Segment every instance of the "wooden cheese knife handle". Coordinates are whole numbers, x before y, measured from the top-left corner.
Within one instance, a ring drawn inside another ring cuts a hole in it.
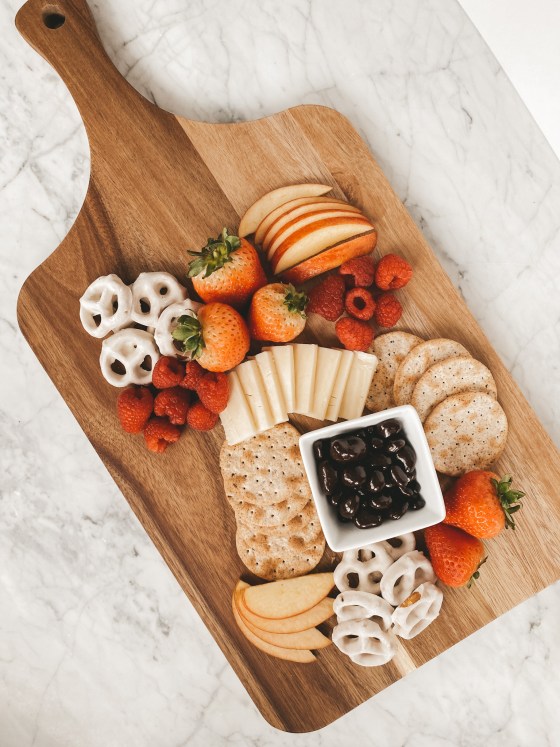
[[[100,41],[92,14],[85,0],[29,0],[19,11],[16,17],[16,26],[25,40],[51,64],[65,82],[80,112],[86,128],[92,153],[92,163],[109,141],[126,136],[126,131],[140,118],[153,117],[154,106],[144,98],[123,78],[107,55]],[[129,122],[122,122],[127,111]]]

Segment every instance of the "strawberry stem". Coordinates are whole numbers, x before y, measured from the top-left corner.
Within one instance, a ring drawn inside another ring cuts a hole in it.
[[[470,589],[474,582],[479,579],[480,575],[480,569],[483,564],[487,561],[488,557],[489,556],[485,556],[480,562],[477,567],[477,568],[471,577],[467,584],[467,588],[469,588]]]
[[[505,524],[506,528],[512,528],[514,531],[516,527],[512,514],[520,510],[523,505],[521,499],[526,494],[521,491],[511,489],[513,479],[511,475],[504,475],[499,481],[493,478],[491,480],[505,515]]]
[[[180,317],[177,321],[177,325],[172,333],[173,339],[182,343],[181,349],[183,353],[190,355],[194,360],[200,356],[205,346],[202,331],[202,327],[197,317],[193,314],[188,314]]]
[[[287,284],[284,303],[287,307],[289,312],[298,314],[305,319],[306,315],[305,311],[308,301],[307,295],[303,292],[298,292],[292,284]]]
[[[207,243],[200,252],[188,250],[188,254],[196,258],[191,261],[189,265],[188,277],[194,277],[204,273],[203,277],[206,278],[232,260],[231,254],[242,246],[239,237],[228,234],[228,230],[224,227],[219,238],[209,238]]]

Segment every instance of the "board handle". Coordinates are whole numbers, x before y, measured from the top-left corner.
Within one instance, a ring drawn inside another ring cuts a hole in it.
[[[93,17],[86,0],[28,0],[17,13],[15,21],[17,29],[26,41],[51,64],[66,84],[79,110],[85,125],[93,156],[117,128],[123,129],[123,111],[135,112],[135,119],[153,109],[153,105],[138,93],[122,76],[115,67],[102,46]]]

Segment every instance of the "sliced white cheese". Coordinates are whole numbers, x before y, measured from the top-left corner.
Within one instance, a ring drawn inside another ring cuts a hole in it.
[[[336,380],[339,366],[342,356],[342,351],[323,347],[318,347],[317,360],[312,405],[309,415],[320,420],[324,420],[330,403],[331,394]]]
[[[331,394],[330,399],[325,418],[327,420],[334,421],[338,420],[343,398],[350,372],[354,359],[354,355],[352,351],[346,350],[340,350],[341,357],[337,372],[336,379]]]
[[[339,417],[350,420],[359,417],[363,414],[366,399],[372,379],[376,369],[378,361],[377,356],[362,352],[354,352],[353,357],[354,357],[345,389],[339,413]]]
[[[295,407],[294,412],[306,415],[309,415],[312,408],[313,396],[318,350],[318,345],[314,344],[293,344],[294,353],[295,375]]]
[[[234,370],[228,374],[228,378],[230,389],[230,393],[227,408],[221,413],[220,417],[225,433],[227,443],[233,445],[242,441],[255,435],[257,431],[256,425],[250,408],[237,375]]]
[[[239,378],[242,388],[256,424],[257,432],[261,432],[270,428],[274,425],[274,421],[271,411],[263,380],[257,362],[253,359],[240,364],[235,370]]]
[[[263,381],[268,398],[271,412],[275,424],[281,423],[288,420],[288,416],[280,382],[276,366],[272,352],[267,350],[260,353],[255,356]]]
[[[264,350],[272,353],[276,367],[277,372],[287,413],[292,413],[295,409],[295,370],[293,345],[279,345],[275,346],[265,347]]]

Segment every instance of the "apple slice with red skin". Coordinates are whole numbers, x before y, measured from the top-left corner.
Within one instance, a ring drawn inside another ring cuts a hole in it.
[[[260,245],[271,225],[285,214],[301,206],[326,203],[337,205],[348,205],[347,201],[336,198],[323,196],[313,196],[309,197],[302,197],[292,200],[281,205],[264,217],[255,232],[254,239],[255,243]]]
[[[314,256],[284,272],[282,276],[282,280],[295,284],[301,284],[318,275],[338,267],[348,260],[357,257],[369,254],[374,250],[377,242],[377,232],[373,230],[367,233],[346,240],[332,246]]]
[[[332,209],[321,210],[307,214],[288,222],[278,233],[273,239],[267,251],[269,262],[273,259],[278,248],[291,236],[308,225],[336,218],[340,221],[344,219],[357,217],[368,220],[358,212],[347,211],[346,209]]]
[[[332,190],[332,186],[321,184],[307,184],[296,184],[278,188],[267,193],[260,198],[249,207],[241,219],[238,232],[239,237],[244,237],[254,232],[265,217],[279,206],[287,202],[300,197],[315,196],[323,195]]]
[[[248,628],[236,607],[235,600],[235,590],[232,596],[232,610],[234,618],[243,636],[258,649],[272,656],[283,660],[301,663],[311,663],[317,660],[314,654],[309,650],[289,649],[273,645],[263,640],[256,635]]]
[[[285,226],[292,223],[295,219],[304,217],[309,214],[324,211],[333,210],[349,212],[360,214],[360,209],[342,201],[328,200],[324,198],[316,198],[316,202],[306,204],[294,207],[284,212],[270,224],[261,242],[262,249],[268,251],[272,243]]]
[[[317,221],[299,229],[280,244],[273,256],[271,262],[274,274],[279,274],[321,252],[337,243],[369,231],[374,228],[368,220],[361,216],[348,216],[343,218],[330,218]]]

